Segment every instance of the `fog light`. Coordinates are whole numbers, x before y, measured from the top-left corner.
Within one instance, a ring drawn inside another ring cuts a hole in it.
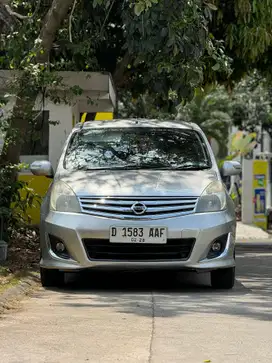
[[[62,242],[58,242],[56,245],[56,250],[59,252],[64,252],[65,251],[65,247],[63,243]]]
[[[217,241],[213,243],[211,248],[213,252],[217,252],[221,251],[222,245],[220,244],[222,243]]]
[[[66,259],[69,259],[70,257],[69,253],[63,241],[57,237],[53,236],[54,235],[49,235],[49,239],[51,248],[54,253],[59,257]]]
[[[207,256],[208,259],[211,259],[219,257],[224,251],[226,248],[229,234],[225,234],[217,238],[211,244],[209,252]]]

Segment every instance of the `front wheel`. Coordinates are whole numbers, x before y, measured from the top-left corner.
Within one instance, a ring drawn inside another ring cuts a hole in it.
[[[235,281],[235,267],[232,268],[220,269],[212,271],[211,274],[211,284],[213,288],[218,289],[232,289],[234,285]]]
[[[50,269],[40,268],[41,283],[43,287],[60,287],[64,285],[64,273],[59,271],[59,270]]]

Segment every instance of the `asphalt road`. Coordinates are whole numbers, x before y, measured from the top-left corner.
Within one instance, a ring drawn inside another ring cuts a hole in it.
[[[203,276],[153,272],[149,273],[138,272],[94,273],[90,275],[81,276],[81,282],[73,281],[64,290],[54,291],[40,289],[34,296],[23,301],[19,310],[10,312],[0,317],[0,363],[45,363],[120,362],[167,363],[174,362],[197,363],[208,361],[215,363],[243,362],[248,363],[272,363],[272,252],[261,253],[251,252],[240,252],[238,256],[237,281],[234,290],[227,292],[215,292],[208,285],[208,276]]]

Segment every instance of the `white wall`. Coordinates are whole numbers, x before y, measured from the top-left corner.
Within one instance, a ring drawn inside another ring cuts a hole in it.
[[[254,161],[250,160],[243,159],[242,168],[242,173],[243,177],[242,184],[242,222],[248,224],[252,224],[253,222],[254,211],[253,196],[253,162]]]
[[[55,170],[65,142],[68,136],[72,129],[72,107],[68,105],[62,104],[55,104],[49,101],[46,108],[50,111],[50,117],[49,115],[51,121],[59,121],[59,125],[50,125],[49,134],[49,159],[53,166],[54,170]]]
[[[113,83],[109,74],[105,74],[93,72],[59,72],[63,79],[64,83],[69,86],[78,85],[83,89],[83,94],[77,97],[73,97],[73,105],[59,104],[55,104],[51,101],[47,100],[42,105],[42,100],[40,96],[37,97],[35,108],[37,110],[41,110],[41,107],[44,106],[44,111],[49,111],[49,121],[59,121],[58,125],[50,125],[49,132],[49,155],[45,155],[44,158],[49,158],[55,170],[65,142],[72,129],[73,123],[73,114],[75,117],[75,123],[79,122],[80,112],[114,112],[114,108],[116,103],[116,97]],[[0,71],[0,90],[6,90],[8,87],[8,81],[18,72],[8,71]],[[6,118],[10,110],[12,110],[14,103],[14,99],[11,99],[4,109]],[[35,160],[35,156],[26,157],[22,156],[22,160],[31,162]],[[3,142],[3,135],[0,135],[0,149]],[[89,103],[88,100],[91,96],[93,102]],[[65,91],[60,87],[59,92]]]
[[[54,126],[50,124],[49,131],[49,155],[39,156],[22,156],[21,159],[22,162],[31,163],[36,159],[47,158],[51,161],[54,168],[55,169],[62,150],[63,145],[68,136],[72,129],[72,107],[68,105],[62,104],[57,105],[50,101],[46,101],[44,109],[49,111],[49,121],[59,121],[60,123]],[[12,108],[14,104],[14,100],[10,100],[10,102],[5,106],[4,110],[5,114],[4,117],[8,117],[9,112]],[[38,98],[35,107],[36,110],[40,110],[41,103]],[[3,143],[3,136],[5,135],[0,136],[0,149]]]
[[[79,113],[84,112],[114,112],[114,108],[113,107],[108,101],[109,100],[97,100],[93,102],[95,103],[90,103],[85,99],[80,99],[77,104],[78,106]]]

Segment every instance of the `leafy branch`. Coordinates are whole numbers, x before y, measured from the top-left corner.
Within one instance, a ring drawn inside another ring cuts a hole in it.
[[[5,7],[7,11],[11,16],[15,17],[20,20],[30,20],[34,18],[38,13],[40,8],[41,2],[41,0],[38,0],[35,10],[31,16],[27,15],[23,15],[11,9],[10,5],[9,4],[5,4]]]

